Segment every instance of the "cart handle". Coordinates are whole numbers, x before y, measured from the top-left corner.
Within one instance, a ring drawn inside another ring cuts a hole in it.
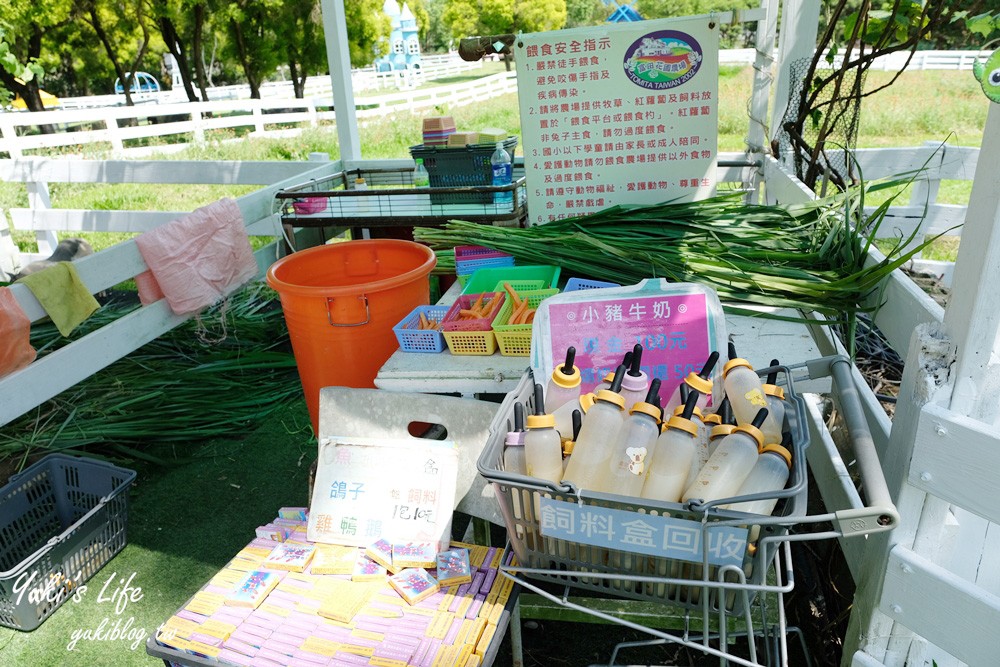
[[[890,494],[876,448],[862,407],[858,388],[851,374],[852,362],[847,356],[834,355],[807,362],[796,367],[805,366],[811,378],[830,376],[833,380],[843,418],[850,437],[853,453],[858,464],[867,501],[867,506],[834,512],[836,522],[845,537],[857,534],[867,534],[891,530],[900,522],[899,514]]]

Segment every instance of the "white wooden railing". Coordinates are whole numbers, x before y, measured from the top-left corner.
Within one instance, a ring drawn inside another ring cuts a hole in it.
[[[132,142],[148,140],[174,140],[173,149],[183,148],[189,141],[196,143],[206,140],[208,132],[221,129],[252,131],[256,136],[277,135],[300,132],[302,126],[316,127],[320,121],[333,122],[335,117],[330,96],[305,98],[240,100],[148,105],[20,113],[0,113],[0,155],[6,153],[14,159],[42,149],[62,148],[97,143],[108,144],[117,155],[133,155],[166,150],[165,146],[129,146]],[[476,80],[453,85],[418,89],[356,99],[358,120],[363,122],[403,110],[415,113],[441,105],[460,106],[484,101],[516,90],[515,74],[504,72]],[[50,134],[37,132],[42,125],[54,129]]]
[[[0,180],[22,182],[36,189],[50,182],[81,183],[139,183],[263,185],[261,189],[237,199],[250,236],[279,237],[255,253],[260,277],[282,251],[280,218],[274,208],[274,192],[311,178],[322,178],[342,168],[339,162],[218,162],[67,161],[63,160],[0,160]],[[129,314],[37,360],[24,369],[0,378],[0,390],[6,398],[0,403],[0,427],[185,321],[188,317],[174,315],[164,299]],[[39,210],[35,209],[17,217],[40,234],[42,242],[50,241],[43,230],[79,231],[96,230],[144,232],[188,212]],[[134,240],[128,240],[73,263],[88,290],[95,294],[136,276],[147,269]],[[25,285],[14,284],[10,288],[32,323],[47,315]],[[9,235],[4,244],[10,245]]]
[[[985,61],[993,51],[948,51],[929,50],[915,52],[906,70],[971,70],[973,62],[977,59],[981,62]],[[732,49],[719,51],[721,65],[752,65],[756,55],[755,49]],[[899,71],[906,63],[909,52],[898,52],[881,56],[874,61],[871,69],[875,71]],[[832,64],[822,58],[819,63],[820,68],[840,67],[843,61],[843,55],[839,54],[835,56]]]

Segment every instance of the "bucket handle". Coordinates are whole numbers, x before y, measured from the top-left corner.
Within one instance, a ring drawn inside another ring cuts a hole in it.
[[[361,294],[356,298],[363,300],[365,308],[365,317],[364,321],[353,323],[335,323],[332,316],[331,307],[335,297],[327,297],[326,301],[328,317],[328,321],[331,326],[340,327],[354,327],[368,324],[370,320],[370,309],[367,295]]]

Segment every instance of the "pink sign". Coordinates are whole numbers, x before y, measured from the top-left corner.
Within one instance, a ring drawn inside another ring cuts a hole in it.
[[[591,391],[608,372],[612,372],[622,361],[624,355],[638,343],[643,349],[641,368],[649,377],[661,379],[660,395],[665,401],[688,373],[699,371],[712,350],[705,294],[686,294],[674,296],[658,295],[569,303],[552,304],[549,309],[553,364],[558,365],[569,346],[576,347],[576,365],[581,369],[581,391]]]

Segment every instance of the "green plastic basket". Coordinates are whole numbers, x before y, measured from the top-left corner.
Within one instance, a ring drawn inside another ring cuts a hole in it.
[[[508,322],[513,313],[514,307],[512,299],[507,299],[501,307],[493,324],[493,329],[501,355],[506,356],[530,356],[532,330],[533,324],[509,324]],[[536,308],[544,299],[559,293],[558,289],[552,288],[520,292],[522,291],[515,290],[519,298],[527,299],[530,308]]]
[[[508,282],[517,291],[522,289],[527,290],[555,288],[558,282],[561,267],[548,265],[530,265],[526,266],[487,268],[477,270],[465,283],[462,294],[468,294],[492,291],[504,291],[503,283]]]

